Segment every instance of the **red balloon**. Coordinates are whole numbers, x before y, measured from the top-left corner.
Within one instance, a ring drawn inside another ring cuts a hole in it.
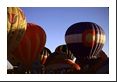
[[[17,47],[13,53],[13,55],[20,63],[26,67],[26,69],[30,69],[32,65],[32,63],[39,57],[37,57],[40,52],[41,52],[45,45],[46,39],[46,35],[44,30],[39,26],[35,24],[29,23],[28,22],[26,32],[18,47]]]
[[[76,73],[80,71],[80,66],[74,62],[74,61],[70,59],[65,59],[67,58],[63,55],[61,55],[56,53],[52,53],[54,54],[49,56],[45,65],[46,69],[46,72],[44,72],[48,74],[52,73],[57,74],[62,74],[60,73],[64,74],[71,73]]]

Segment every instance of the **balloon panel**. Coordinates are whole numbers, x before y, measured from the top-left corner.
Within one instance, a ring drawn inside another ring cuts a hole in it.
[[[65,59],[62,55],[58,55],[54,54],[57,56],[51,56],[50,60],[47,61],[49,62],[45,65],[46,67],[46,73],[49,74],[47,73],[51,74],[50,73],[57,74],[60,73],[58,74],[62,73],[61,74],[65,73],[69,73],[78,72],[80,70],[80,66],[71,60],[69,59]]]
[[[18,60],[24,65],[27,67],[30,67],[31,65],[34,61],[35,59],[36,61],[37,55],[38,53],[39,55],[45,45],[46,39],[46,35],[44,31],[40,26],[30,23],[28,23],[26,32],[18,47],[17,47],[13,53],[13,54],[17,60]]]
[[[65,40],[67,44],[69,50],[70,48],[71,52],[75,55],[75,57],[79,58],[83,57],[96,58],[97,56],[97,55],[102,48],[104,44],[105,40],[105,35],[103,30],[100,26],[95,23],[89,22],[79,22],[81,23],[77,23],[70,26],[66,32],[65,36]]]
[[[80,73],[85,74],[109,74],[109,59],[106,54],[105,54],[103,50],[101,50],[98,54],[98,58],[96,59],[92,59],[88,60],[88,59],[78,61],[80,60],[78,59],[74,62],[78,64],[79,64],[82,69],[81,69]]]
[[[7,49],[8,55],[17,47],[24,34],[26,30],[27,24],[25,16],[21,9],[17,7],[8,7],[7,10],[7,20],[8,18],[7,23]]]
[[[102,50],[97,54],[99,55],[99,59],[97,63],[93,65],[91,69],[92,69],[93,72],[94,70],[94,73],[101,74],[109,74],[109,59],[103,50]]]
[[[68,49],[67,45],[59,45],[55,50],[55,52],[61,55],[65,55],[66,57],[66,58],[70,59],[74,59],[74,57],[70,50]]]
[[[51,56],[51,51],[47,48],[45,46],[41,52],[38,57],[39,57],[38,63],[39,62],[41,62],[41,64],[45,64],[46,61],[49,56],[50,54]]]

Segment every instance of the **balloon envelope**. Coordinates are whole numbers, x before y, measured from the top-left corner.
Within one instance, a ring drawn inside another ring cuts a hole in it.
[[[75,58],[71,52],[68,48],[67,45],[63,44],[64,45],[59,45],[55,50],[55,52],[61,55],[65,55],[67,59],[72,59],[73,60]]]
[[[27,24],[25,16],[21,9],[17,7],[8,7],[7,10],[7,20],[8,18],[7,23],[7,49],[8,57],[12,51],[17,47],[23,36],[26,30]]]
[[[67,58],[63,55],[59,55],[61,54],[54,53],[53,55],[49,56],[45,65],[46,69],[46,72],[44,73],[51,74],[49,73],[58,74],[62,74],[73,73],[74,71],[77,72],[80,70],[80,66],[73,61],[69,59],[65,59]]]
[[[93,69],[94,72],[95,70],[97,74],[109,74],[109,58],[108,58],[106,53],[102,50],[99,52],[99,57],[100,59],[98,63],[96,64],[98,65],[94,65],[92,69]]]
[[[99,57],[96,59],[92,59],[78,62],[80,61],[77,59],[76,62],[77,63],[81,66],[82,70],[82,71],[79,72],[83,74],[85,73],[86,74],[109,74],[109,59],[103,50],[102,50],[98,53]]]
[[[37,74],[44,74],[45,72],[45,68],[44,70],[46,61],[51,54],[51,51],[46,47],[45,46],[39,55],[38,53],[38,59],[34,61],[33,65],[32,66],[32,73]]]
[[[20,63],[26,67],[26,69],[32,68],[31,67],[32,63],[38,58],[38,56],[37,58],[38,54],[40,54],[45,45],[46,39],[46,35],[44,30],[39,26],[35,24],[29,23],[28,22],[26,32],[19,45],[15,50],[13,53],[13,55],[19,62],[20,60]]]
[[[76,58],[80,59],[84,58],[82,59],[86,58],[90,59],[93,58],[97,58],[98,56],[98,54],[102,48],[104,44],[105,40],[105,34],[103,30],[100,26],[95,23],[91,22],[79,22],[81,23],[76,23],[70,26],[67,30],[65,36],[65,40],[67,44],[68,48],[69,49],[70,49],[72,53],[73,53]]]
[[[41,64],[45,64],[46,61],[49,56],[50,54],[51,56],[51,51],[47,48],[45,46],[41,52],[38,57],[39,57],[39,62],[40,60]]]

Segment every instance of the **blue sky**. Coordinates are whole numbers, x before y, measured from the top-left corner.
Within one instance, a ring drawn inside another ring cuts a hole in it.
[[[45,46],[51,50],[53,53],[55,49],[58,45],[65,44],[65,33],[66,31],[69,27],[70,26],[75,23],[80,22],[94,22],[101,26],[104,30],[106,35],[106,41],[104,46],[103,49],[109,57],[109,8],[107,7],[21,7],[21,8],[23,11],[26,17],[27,21],[27,22],[34,23],[40,26],[45,30],[47,37],[46,44]]]

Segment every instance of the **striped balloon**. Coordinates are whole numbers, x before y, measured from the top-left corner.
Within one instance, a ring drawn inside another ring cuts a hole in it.
[[[70,53],[72,52],[68,49],[67,45],[63,44],[65,45],[59,45],[55,50],[55,52],[59,54],[66,55],[67,60],[68,59],[72,59],[72,60],[76,58],[74,57],[73,53]]]
[[[105,42],[105,34],[103,30],[100,26],[95,23],[91,22],[79,22],[81,23],[76,23],[70,26],[67,30],[65,36],[65,40],[67,44],[68,47],[75,56],[75,57],[80,59],[84,58],[82,59],[89,58],[87,59],[96,58],[98,57],[98,54],[102,48]]]
[[[7,52],[9,56],[10,54],[10,52],[14,50],[18,45],[26,30],[27,25],[25,16],[21,9],[17,7],[8,7],[7,10]]]
[[[40,54],[45,45],[46,39],[46,35],[44,30],[39,26],[35,24],[29,23],[28,22],[26,32],[20,43],[18,47],[14,50],[13,55],[18,61],[20,61],[21,64],[25,66],[27,70],[30,69],[31,69],[32,64],[38,57],[37,58],[38,54]]]
[[[45,68],[44,70],[46,61],[51,54],[51,51],[46,47],[45,46],[39,55],[38,53],[38,59],[34,61],[33,65],[32,66],[32,70],[31,70],[33,74],[44,74],[45,72]]]
[[[51,55],[51,51],[46,47],[44,47],[42,51],[39,55],[39,61],[42,62],[40,63],[44,65],[49,55]]]

